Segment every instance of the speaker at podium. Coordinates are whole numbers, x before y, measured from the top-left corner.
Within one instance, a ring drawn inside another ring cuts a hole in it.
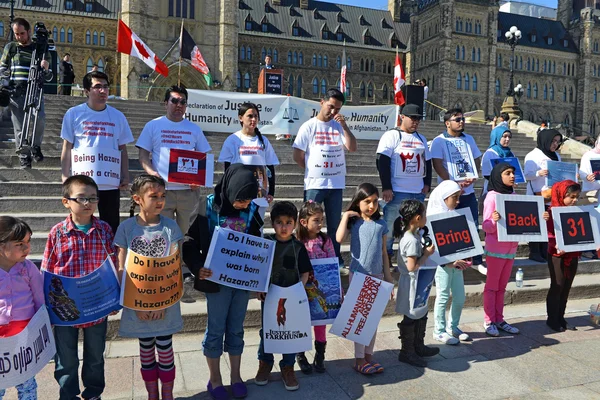
[[[258,94],[276,94],[281,95],[283,92],[283,88],[284,82],[283,75],[284,71],[281,69],[269,69],[263,67],[260,71],[258,83]]]

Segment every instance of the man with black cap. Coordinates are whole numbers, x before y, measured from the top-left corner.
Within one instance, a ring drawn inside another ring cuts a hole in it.
[[[398,216],[401,203],[407,199],[414,199],[424,202],[426,193],[430,190],[432,175],[431,157],[427,144],[427,139],[416,131],[422,118],[422,109],[420,105],[414,104],[406,104],[402,109],[400,126],[384,133],[381,138],[377,150],[377,159],[376,164],[378,169],[383,191],[382,196],[386,204],[383,210],[385,220],[389,229],[394,226],[394,221]],[[389,234],[386,246],[389,257],[393,256],[393,235]]]

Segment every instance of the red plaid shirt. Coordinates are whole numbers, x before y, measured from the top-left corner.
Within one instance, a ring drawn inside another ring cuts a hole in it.
[[[63,222],[57,224],[51,229],[45,249],[41,267],[42,269],[58,275],[74,278],[84,276],[95,271],[106,259],[110,255],[114,265],[118,265],[116,248],[114,244],[114,236],[111,228],[107,223],[92,216],[92,226],[87,233],[77,229],[70,214]],[[78,328],[86,328],[103,322],[104,318],[93,322],[74,326]]]

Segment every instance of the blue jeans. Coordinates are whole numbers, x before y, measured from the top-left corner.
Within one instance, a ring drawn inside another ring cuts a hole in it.
[[[37,400],[37,383],[34,376],[33,377],[20,384],[16,385],[19,400]],[[5,394],[5,389],[0,389],[0,400],[2,400]]]
[[[264,301],[261,304],[261,328],[259,332],[260,338],[260,342],[258,350],[258,360],[265,362],[268,364],[273,365],[274,363],[274,355],[271,353],[265,353],[264,346],[264,340],[262,324],[264,311]],[[294,366],[295,362],[295,353],[290,354],[282,354],[282,359],[279,363],[280,368],[283,368],[285,366]]]
[[[479,223],[478,212],[478,203],[475,194],[471,193],[472,194],[464,195],[460,196],[459,200],[459,204],[456,209],[470,208],[475,224],[478,230]],[[477,256],[473,257],[473,265],[481,264],[483,261],[481,254]]]
[[[394,221],[398,218],[400,206],[403,201],[409,199],[415,199],[424,202],[425,198],[425,194],[421,193],[407,193],[397,192],[393,191],[393,198],[390,202],[386,203],[383,209],[383,216],[388,228],[386,247],[388,255],[393,256],[393,246],[394,238],[393,233]]]
[[[206,293],[208,321],[203,342],[203,354],[209,358],[218,358],[222,355],[224,351],[233,356],[241,355],[244,347],[244,321],[247,309],[249,298],[249,291],[219,285],[220,291],[216,293]]]
[[[327,228],[327,233],[334,245],[335,252],[339,259],[339,261],[343,266],[343,261],[340,250],[340,245],[336,239],[336,232],[341,220],[343,193],[343,189],[310,189],[304,191],[304,201],[312,200],[323,205],[325,212]]]
[[[78,351],[78,341],[79,329],[68,326],[54,326],[54,333],[57,352],[55,356],[55,369],[54,376],[60,387],[59,400],[70,400],[77,399],[80,393],[78,373],[79,362]],[[105,387],[104,364],[104,355],[107,327],[107,319],[101,323],[83,329],[83,356],[82,381],[85,388],[82,394],[83,398],[87,399],[101,396]]]

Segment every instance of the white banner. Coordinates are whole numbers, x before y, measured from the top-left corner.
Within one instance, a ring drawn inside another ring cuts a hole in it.
[[[72,175],[85,175],[93,178],[100,190],[109,190],[118,188],[120,184],[121,160],[121,151],[112,149],[92,147],[80,147],[71,151],[71,171]]]
[[[0,389],[4,389],[16,386],[35,376],[38,372],[42,370],[54,356],[56,352],[54,338],[48,314],[45,306],[42,306],[29,322],[26,328],[18,334],[7,338],[0,338]]]
[[[245,290],[261,292],[267,292],[271,274],[275,245],[273,241],[224,228],[216,227],[212,237],[211,243],[204,266],[214,271],[212,277],[207,279],[219,284]]]
[[[369,345],[373,337],[390,298],[393,288],[393,284],[384,281],[370,276],[359,273],[354,273],[350,286],[345,297],[341,308],[330,330],[330,333],[364,345]]]
[[[261,120],[259,126],[261,133],[266,134],[287,134],[296,135],[300,126],[311,118],[317,115],[320,109],[320,102],[288,96],[197,90],[188,90],[188,101],[186,118],[199,126],[206,132],[216,132],[229,133],[239,130],[238,108],[245,102],[253,102],[258,106]],[[368,106],[351,106],[345,105],[340,112],[345,116],[349,128],[357,138],[379,140],[384,132],[395,127],[395,117],[396,109],[395,105]]]
[[[270,285],[264,304],[263,323],[264,348],[266,353],[277,354],[286,354],[302,352],[312,350],[311,320],[307,296],[301,281],[292,286],[286,288],[275,285]]]

